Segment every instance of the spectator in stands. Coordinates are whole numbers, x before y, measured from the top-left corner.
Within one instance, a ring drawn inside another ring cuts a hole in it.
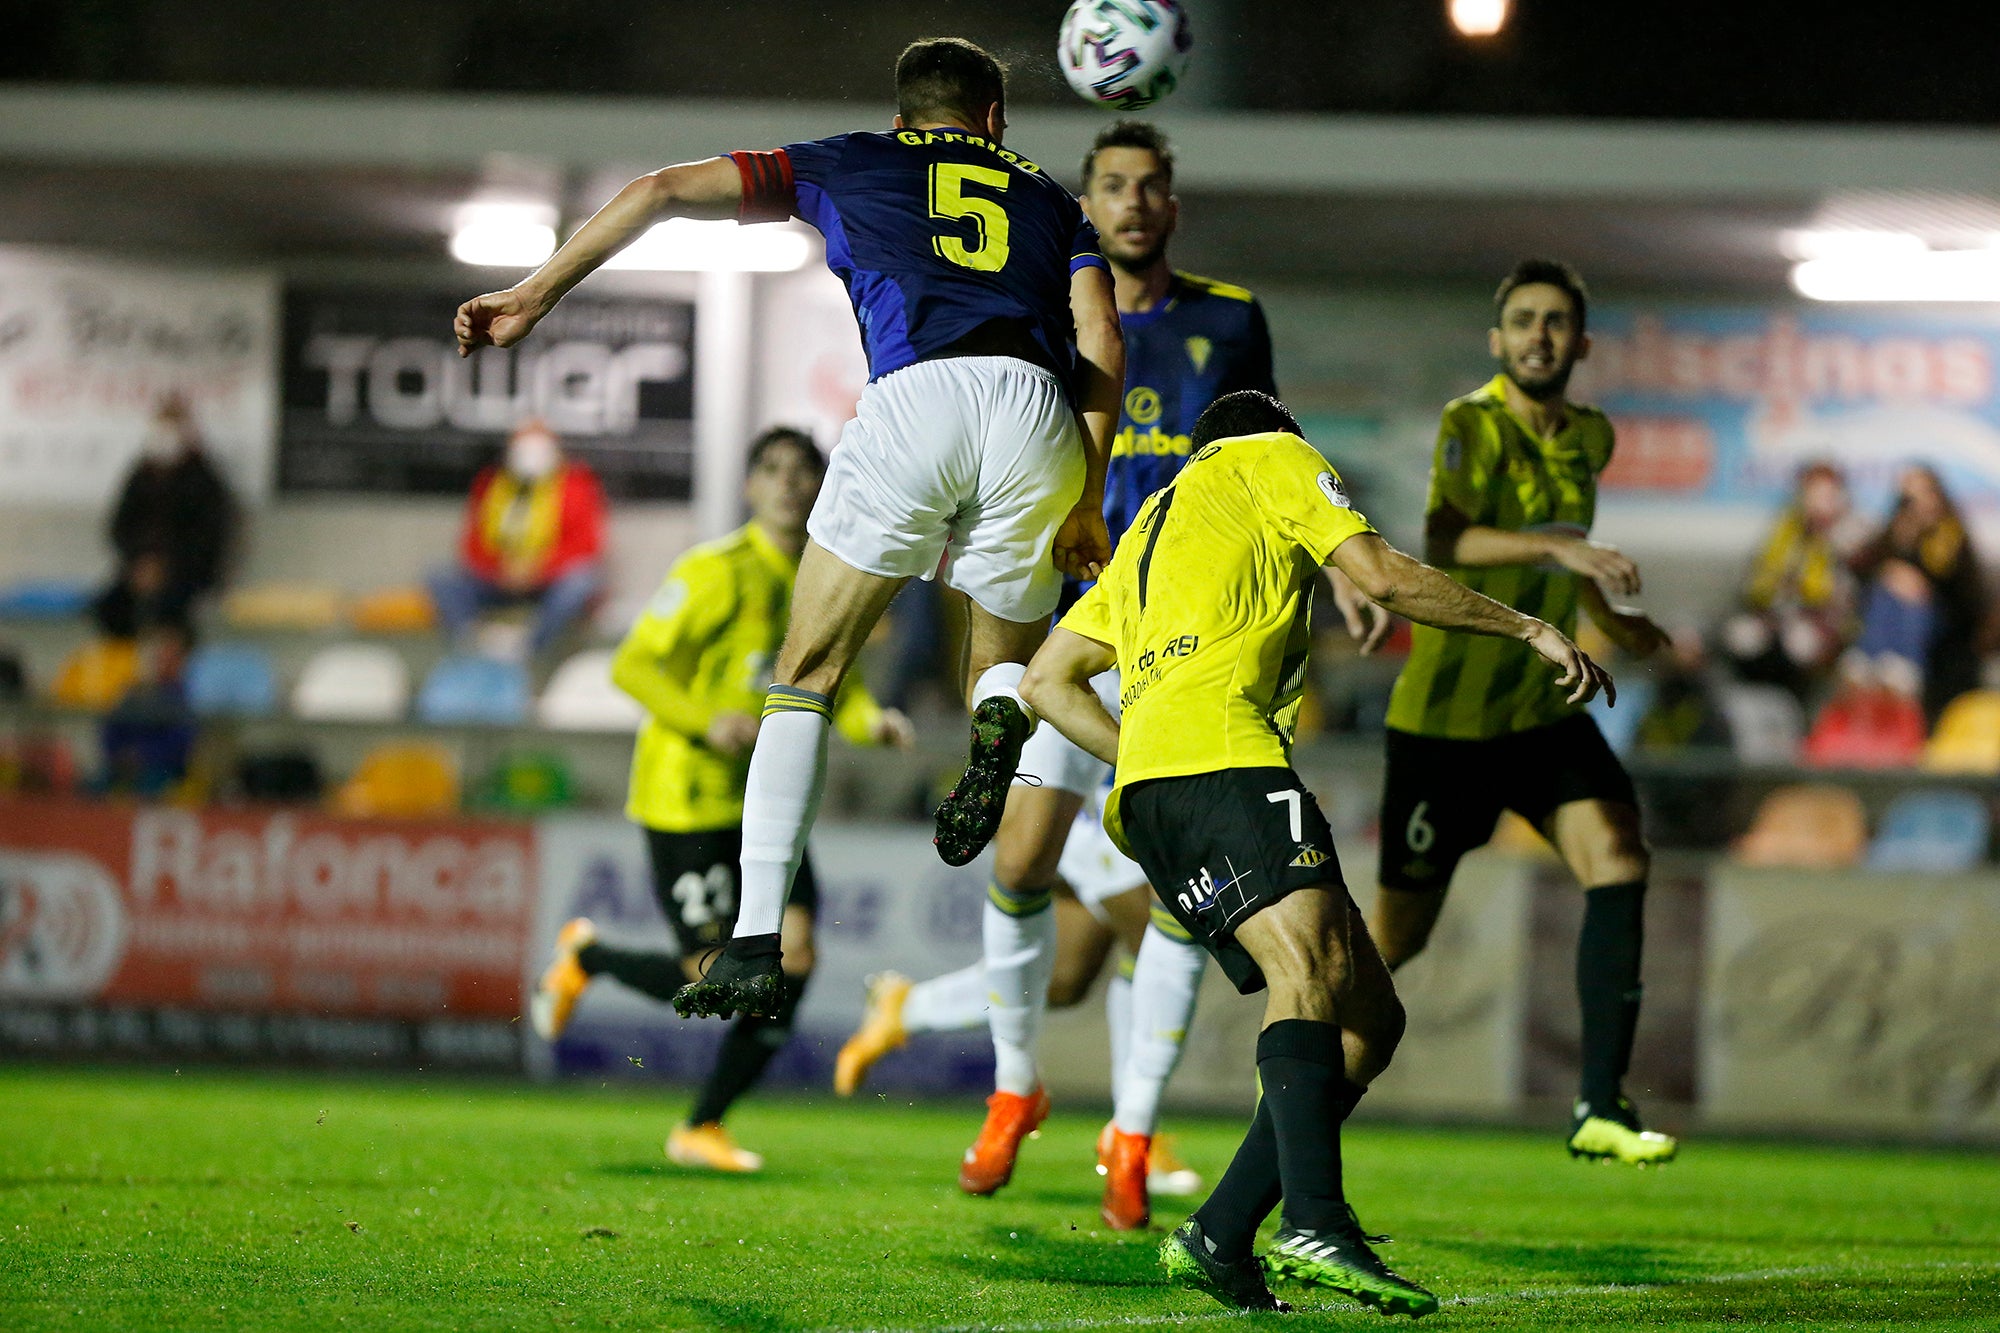
[[[226,481],[208,458],[188,404],[178,396],[168,396],[156,407],[138,459],[123,484],[108,530],[118,563],[113,581],[92,604],[97,624],[108,637],[131,639],[154,625],[190,630],[194,600],[220,586],[238,534],[240,509]]]
[[[1727,716],[1721,706],[1700,632],[1691,626],[1678,626],[1669,637],[1669,650],[1657,659],[1654,694],[1636,729],[1635,743],[1639,751],[1665,753],[1694,748],[1728,747],[1731,737]]]
[[[1792,498],[1760,549],[1740,596],[1741,610],[1724,627],[1723,645],[1739,676],[1747,680],[1779,684],[1804,700],[1835,663],[1850,633],[1855,586],[1846,564],[1857,544],[1845,475],[1831,463],[1818,460],[1800,468]]]
[[[542,652],[583,614],[602,590],[606,502],[598,480],[585,464],[565,457],[556,434],[539,420],[529,420],[514,431],[501,462],[482,471],[474,480],[467,508],[458,565],[433,573],[429,585],[442,624],[461,647],[465,646],[485,609],[530,603],[536,608],[527,646],[530,656]]]
[[[150,798],[170,796],[188,776],[198,732],[183,682],[190,640],[184,628],[170,623],[147,628],[140,640],[141,676],[101,724],[100,738],[104,761],[103,786],[108,792]]]
[[[1920,701],[1927,721],[1933,724],[1952,698],[1979,685],[1979,648],[1988,610],[1980,567],[1967,530],[1937,471],[1925,464],[1906,467],[1899,480],[1897,502],[1886,525],[1856,554],[1851,567],[1862,582],[1861,633],[1843,669],[1858,683],[1874,683]]]

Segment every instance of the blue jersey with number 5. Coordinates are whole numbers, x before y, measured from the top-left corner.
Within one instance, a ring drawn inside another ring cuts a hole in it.
[[[1069,278],[1082,266],[1104,267],[1096,233],[1073,196],[1032,162],[986,139],[957,129],[851,133],[765,152],[732,154],[744,179],[744,222],[798,216],[824,235],[827,265],[845,283],[860,326],[872,380],[946,351],[984,324],[1011,323],[1043,354],[1047,366],[1067,376],[1073,362]]]

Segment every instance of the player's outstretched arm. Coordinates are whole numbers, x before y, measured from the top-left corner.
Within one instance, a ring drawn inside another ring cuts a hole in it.
[[[1558,685],[1569,690],[1570,703],[1585,703],[1601,689],[1615,702],[1615,688],[1608,673],[1552,625],[1524,614],[1468,588],[1439,571],[1396,550],[1375,533],[1361,533],[1342,542],[1329,558],[1328,565],[1345,573],[1365,595],[1383,607],[1433,627],[1519,639],[1527,644],[1559,670]]]
[[[734,216],[742,200],[742,177],[735,163],[726,156],[670,166],[632,181],[594,215],[535,272],[514,287],[473,298],[459,308],[453,325],[462,357],[485,345],[508,347],[521,340],[569,290],[658,221],[670,217],[723,218]]]
[[[1108,645],[1057,626],[1031,660],[1019,688],[1022,696],[1047,724],[1052,724],[1067,738],[1105,763],[1116,764],[1119,729],[1090,685],[1091,679],[1116,664],[1115,654]]]
[[[1104,269],[1093,266],[1078,269],[1071,277],[1071,312],[1076,329],[1078,410],[1086,456],[1086,481],[1077,505],[1059,530],[1055,546],[1055,563],[1070,578],[1095,579],[1111,556],[1110,540],[1102,518],[1103,495],[1112,439],[1119,417],[1125,370],[1125,349],[1110,277]]]
[[[1615,595],[1634,595],[1642,589],[1638,566],[1615,547],[1590,541],[1583,533],[1562,530],[1516,531],[1475,524],[1453,505],[1445,502],[1426,516],[1425,557],[1432,565],[1482,567],[1516,564],[1532,565],[1552,561],[1590,580],[1601,582]]]

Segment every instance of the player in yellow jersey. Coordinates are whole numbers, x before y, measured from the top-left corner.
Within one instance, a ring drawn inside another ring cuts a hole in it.
[[[646,830],[658,902],[680,945],[678,955],[601,943],[590,920],[574,919],[560,931],[555,956],[531,999],[530,1016],[543,1040],[557,1040],[591,978],[606,975],[666,1003],[726,940],[735,921],[745,776],[774,657],[782,638],[808,514],[826,470],[825,458],[808,434],[779,427],[751,445],[745,493],[752,517],[741,529],[683,555],[621,645],[612,664],[613,680],[648,711],[634,753],[626,815]],[[685,1123],[672,1130],[666,1152],[677,1164],[754,1172],[762,1159],[736,1146],[721,1123],[731,1104],[754,1084],[786,1038],[814,962],[813,931],[816,885],[809,858],[803,862],[782,918],[785,991],[775,1017],[738,1016]],[[900,712],[879,708],[851,674],[834,702],[833,723],[852,743],[909,746],[914,733]]]
[[[1343,1292],[1392,1314],[1436,1311],[1436,1297],[1383,1266],[1344,1199],[1339,1148],[1340,1124],[1391,1057],[1405,1022],[1392,982],[1345,887],[1327,822],[1288,762],[1305,673],[1312,589],[1323,564],[1344,573],[1367,598],[1418,621],[1517,640],[1562,673],[1536,672],[1541,689],[1581,704],[1609,679],[1555,627],[1483,597],[1388,546],[1350,505],[1336,474],[1303,438],[1293,417],[1271,396],[1244,390],[1218,398],[1195,423],[1192,458],[1176,479],[1148,500],[1097,585],[1078,602],[1030,664],[1021,691],[1042,718],[1117,770],[1104,818],[1114,840],[1140,863],[1180,926],[1212,954],[1242,993],[1270,989],[1257,1057],[1263,1096],[1249,1134],[1213,1194],[1164,1244],[1161,1257],[1173,1278],[1241,1308],[1277,1309],[1263,1271]],[[1114,664],[1120,669],[1122,722],[1110,717],[1089,682]],[[1261,1268],[1251,1252],[1258,1225],[1282,1197],[1283,1224]]]
[[[1582,1018],[1582,1079],[1568,1143],[1572,1155],[1644,1164],[1672,1158],[1676,1141],[1645,1129],[1623,1090],[1639,1008],[1643,900],[1649,867],[1633,783],[1591,719],[1577,704],[1541,689],[1532,656],[1521,646],[1418,627],[1389,707],[1375,937],[1392,969],[1424,948],[1460,857],[1488,840],[1503,808],[1518,811],[1550,838],[1587,893],[1576,967]],[[1639,570],[1623,553],[1589,540],[1598,476],[1611,458],[1614,432],[1603,414],[1565,398],[1571,371],[1588,352],[1586,288],[1572,268],[1554,261],[1532,260],[1519,264],[1498,289],[1489,346],[1501,369],[1491,383],[1447,405],[1434,456],[1426,518],[1426,555],[1464,585],[1572,632],[1581,606],[1620,648],[1638,657],[1658,650],[1666,636],[1650,619],[1607,600],[1639,591]]]

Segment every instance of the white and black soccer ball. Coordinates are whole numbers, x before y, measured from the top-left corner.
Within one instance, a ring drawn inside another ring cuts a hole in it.
[[[1058,43],[1058,59],[1068,83],[1084,99],[1121,110],[1136,110],[1154,104],[1171,93],[1181,80],[1193,44],[1187,12],[1177,0],[1074,0],[1064,16]]]

